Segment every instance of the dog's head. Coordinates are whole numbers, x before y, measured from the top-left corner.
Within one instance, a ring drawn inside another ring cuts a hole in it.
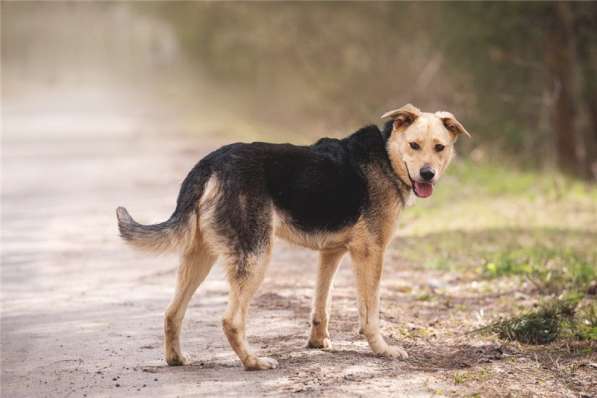
[[[457,139],[461,134],[470,135],[461,124],[451,113],[443,111],[432,113],[422,112],[411,104],[407,104],[401,108],[387,112],[381,118],[393,118],[392,129],[387,141],[386,149],[395,172],[406,182],[410,183],[415,195],[422,198],[429,197],[433,191],[433,185],[437,182],[452,159],[454,152],[453,147]]]

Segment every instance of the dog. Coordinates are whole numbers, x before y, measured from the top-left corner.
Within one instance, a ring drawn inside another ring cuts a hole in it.
[[[379,286],[382,273],[384,251],[393,237],[399,213],[412,196],[423,198],[431,196],[435,185],[452,159],[456,140],[462,134],[471,137],[461,123],[449,112],[426,113],[409,104],[383,114],[382,119],[389,119],[381,130],[375,124],[365,127],[343,139],[324,138],[309,146],[261,143],[237,143],[221,147],[198,162],[182,182],[174,213],[167,221],[152,225],[142,225],[133,220],[125,208],[120,207],[116,210],[121,238],[135,247],[155,252],[178,250],[181,255],[174,298],[166,310],[164,322],[165,359],[168,365],[183,365],[189,362],[181,350],[180,339],[181,324],[189,301],[218,258],[222,258],[230,288],[228,305],[223,318],[223,331],[246,370],[274,369],[278,364],[275,359],[256,356],[247,344],[245,326],[250,302],[264,277],[270,258],[274,236],[320,252],[312,312],[310,336],[307,346],[311,348],[331,349],[328,327],[332,280],[344,255],[349,252],[356,279],[360,328],[373,352],[381,356],[406,359],[408,355],[402,347],[388,345],[380,333],[379,318]]]

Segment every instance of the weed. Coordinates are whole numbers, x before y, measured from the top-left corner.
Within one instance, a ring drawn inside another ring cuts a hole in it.
[[[486,262],[482,269],[484,276],[491,278],[496,278],[511,275],[530,274],[533,270],[533,268],[526,257],[521,257],[515,252],[507,252],[505,253],[500,253],[494,260]]]
[[[571,320],[564,321],[562,328],[563,330],[562,335],[580,340],[597,341],[597,303],[593,300],[584,305],[580,304],[576,311],[575,317]]]
[[[464,384],[471,381],[482,382],[488,380],[491,376],[490,370],[483,368],[473,371],[458,371],[454,373],[454,384]]]
[[[456,372],[454,375],[454,383],[457,384],[463,384],[467,381],[466,374],[463,372]]]
[[[580,294],[570,294],[565,297],[559,298],[543,304],[537,309],[512,318],[499,320],[474,332],[490,332],[497,333],[500,338],[508,340],[513,340],[528,344],[547,344],[561,336],[567,336],[585,340],[594,340],[597,329],[597,321],[595,305],[591,304],[588,308],[577,312]]]
[[[420,293],[415,299],[418,301],[431,301],[433,297],[432,296],[430,293]]]

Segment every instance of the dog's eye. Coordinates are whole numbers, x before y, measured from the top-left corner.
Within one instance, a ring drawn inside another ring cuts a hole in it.
[[[414,150],[418,150],[420,149],[420,145],[418,143],[414,142],[410,142],[409,144],[412,149]]]
[[[436,144],[435,146],[435,150],[436,152],[440,152],[444,150],[445,146],[441,144]]]

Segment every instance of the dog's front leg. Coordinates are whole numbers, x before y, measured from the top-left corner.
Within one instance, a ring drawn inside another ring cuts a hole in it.
[[[383,269],[383,248],[364,244],[350,248],[350,251],[354,273],[356,279],[357,291],[359,298],[359,311],[361,327],[373,352],[379,355],[404,359],[408,357],[406,351],[398,346],[391,346],[387,344],[381,335],[379,323],[379,284]]]
[[[331,251],[324,251],[320,252],[320,256],[316,286],[311,315],[311,332],[307,347],[313,348],[332,349],[328,328],[330,305],[330,301],[329,297],[334,276],[346,251],[345,249]]]

